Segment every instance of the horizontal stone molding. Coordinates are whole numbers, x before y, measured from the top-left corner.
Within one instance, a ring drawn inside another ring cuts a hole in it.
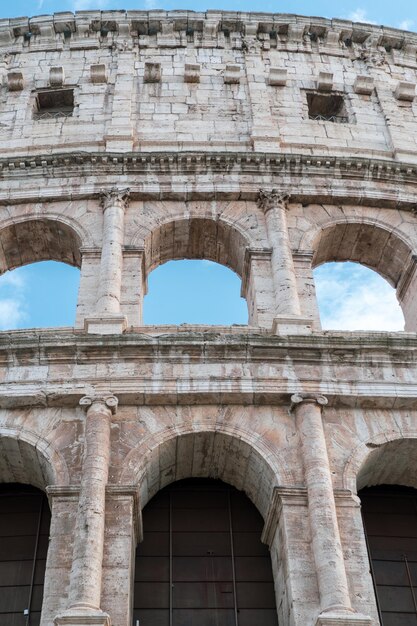
[[[342,333],[316,333],[312,335],[275,336],[251,329],[200,327],[199,331],[184,330],[169,333],[162,327],[157,334],[155,327],[143,327],[137,332],[128,332],[118,336],[108,336],[104,344],[101,337],[62,330],[30,332],[16,331],[0,335],[0,369],[13,365],[14,379],[10,376],[0,389],[0,408],[39,407],[69,407],[81,411],[77,404],[85,394],[111,392],[119,398],[120,405],[249,404],[290,406],[290,397],[294,392],[300,394],[323,394],[329,399],[329,407],[397,408],[417,408],[417,380],[411,380],[417,357],[417,339],[415,334],[377,333],[368,334],[354,333],[349,337]],[[110,390],[106,367],[101,375],[97,374],[97,365],[115,360],[147,366],[148,371],[132,372],[128,378],[122,373],[113,375]],[[55,365],[74,364],[74,375],[66,383],[53,374]],[[303,374],[289,379],[281,375],[290,360],[296,372],[298,363],[303,363]],[[201,374],[201,362],[218,366],[209,379]],[[260,362],[276,369],[276,374],[258,375]],[[320,371],[337,366],[337,379],[322,377]],[[229,362],[233,353],[233,377],[226,376],[222,368]],[[45,377],[40,377],[36,366],[46,366],[50,373]],[[179,375],[172,367],[181,367],[182,362],[187,364],[187,373]],[[381,374],[381,367],[384,372],[390,367],[393,374],[389,382]],[[363,380],[363,367],[375,374],[367,380]],[[401,379],[401,372],[405,367],[409,373],[406,383]],[[33,369],[33,377],[26,376],[28,362]],[[158,375],[151,368],[156,359],[159,364]],[[76,370],[81,364],[83,374],[77,377]],[[87,375],[89,385],[84,384]]]
[[[393,28],[377,26],[340,19],[331,19],[283,14],[253,13],[211,10],[206,12],[180,11],[167,12],[138,10],[124,11],[93,11],[66,12],[29,18],[25,17],[0,20],[0,47],[13,52],[24,50],[37,50],[88,49],[106,47],[111,42],[124,48],[137,46],[186,47],[188,38],[192,35],[194,47],[226,47],[242,49],[248,36],[254,42],[258,41],[258,46],[251,45],[251,53],[272,47],[282,50],[302,49],[304,53],[315,50],[340,56],[352,56],[352,49],[381,50],[387,53],[395,51],[397,64],[409,62],[417,45],[417,34]]]
[[[110,153],[79,153],[75,152],[0,159],[0,175],[8,187],[7,191],[0,191],[0,203],[17,204],[23,202],[46,202],[54,200],[80,200],[94,198],[101,199],[103,192],[110,192],[121,176],[131,176],[130,200],[157,199],[166,200],[237,199],[258,201],[260,187],[291,193],[291,202],[311,203],[330,202],[355,203],[416,212],[415,185],[417,178],[417,165],[388,160],[324,155],[316,156],[287,153],[194,152]],[[39,188],[38,177],[44,179],[46,174],[53,182],[46,188]],[[323,184],[323,178],[333,181],[331,187]],[[219,172],[223,175],[221,181],[215,176]],[[234,176],[225,178],[225,170]],[[80,186],[80,175],[86,181]],[[210,172],[212,182],[206,182]],[[97,191],[97,181],[102,189]]]

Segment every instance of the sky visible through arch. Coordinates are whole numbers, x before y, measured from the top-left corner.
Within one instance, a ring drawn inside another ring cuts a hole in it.
[[[16,0],[12,3],[0,2],[0,18],[46,14],[65,11],[125,9],[138,10],[167,9],[183,9],[201,11],[209,9],[290,13],[350,19],[417,31],[417,4],[407,0],[398,0],[394,3],[390,0],[352,2],[348,1],[320,0],[311,1],[295,0],[280,1],[262,0],[253,3],[243,0],[88,0]],[[158,268],[149,276],[149,289],[145,309],[145,323],[246,323],[247,315],[246,303],[239,297],[241,280],[230,271],[208,261],[198,262],[172,262]],[[346,264],[327,264],[314,271],[323,327],[328,328],[375,330],[401,330],[403,326],[402,314],[396,301],[394,290],[378,275],[363,267],[350,263]],[[78,269],[51,262],[30,265],[0,276],[0,329],[73,325],[79,277]],[[219,317],[218,303],[222,303],[227,313]],[[167,313],[173,313],[168,320]]]

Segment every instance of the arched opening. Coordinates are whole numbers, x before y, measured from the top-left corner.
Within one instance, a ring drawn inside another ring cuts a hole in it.
[[[0,276],[0,330],[7,330],[27,328],[40,328],[74,326],[80,277],[80,270],[66,264],[53,261],[43,261],[17,268]]]
[[[0,298],[0,330],[19,328],[74,325],[76,302],[79,284],[79,268],[81,264],[81,240],[77,233],[67,224],[49,219],[19,221],[0,230]]]
[[[342,222],[333,224],[322,229],[313,243],[313,269],[330,262],[330,266],[317,271],[319,297],[325,298],[325,292],[327,288],[327,310],[324,314],[324,326],[334,328],[339,324],[338,328],[372,330],[400,330],[401,321],[392,292],[374,276],[361,269],[360,265],[377,273],[395,290],[396,298],[403,312],[407,330],[415,328],[414,311],[416,304],[411,284],[415,277],[415,259],[409,246],[398,234],[377,224],[362,222]],[[375,314],[375,307],[381,307],[381,317]],[[336,296],[331,297],[331,288],[339,298],[338,303]],[[352,293],[352,285],[356,285],[356,293]],[[358,316],[358,309],[362,311],[362,315]]]
[[[246,626],[254,624],[265,626],[278,626],[271,562],[268,550],[260,539],[263,526],[262,517],[244,493],[218,480],[197,478],[172,483],[152,498],[143,511],[143,542],[139,544],[136,554],[134,604],[134,623],[143,626]]]
[[[145,322],[153,324],[168,323],[177,324],[186,322],[191,323],[220,324],[247,323],[248,307],[240,297],[241,281],[245,271],[245,256],[249,243],[244,235],[236,227],[218,219],[206,218],[176,219],[162,224],[146,237],[144,247],[144,267],[145,283],[149,276],[149,295],[145,300]]]
[[[40,622],[50,523],[50,512],[47,499],[43,492],[33,486],[12,483],[0,485],[0,623],[4,626],[39,626]]]
[[[416,626],[417,620],[417,490],[412,488],[392,485],[383,485],[365,489],[359,492],[362,505],[362,513],[368,548],[372,575],[376,594],[381,626]]]
[[[395,439],[371,450],[362,464],[357,479],[362,508],[362,516],[367,543],[370,566],[380,618],[381,626],[416,626],[417,619],[417,496],[415,468],[417,459],[417,439]]]
[[[144,301],[144,324],[180,324],[185,323],[215,325],[247,324],[248,318],[247,305],[245,299],[240,297],[241,287],[241,282],[238,276],[228,268],[212,261],[204,260],[184,260],[168,262],[158,267],[148,277],[148,293]]]
[[[326,330],[337,330],[404,331],[404,317],[396,296],[395,290],[387,281],[374,271],[360,264],[348,262],[330,262],[322,265],[314,270],[314,278],[322,328]]]

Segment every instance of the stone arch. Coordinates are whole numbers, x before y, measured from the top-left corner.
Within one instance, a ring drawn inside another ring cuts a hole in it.
[[[405,329],[409,331],[415,330],[416,326],[415,314],[417,309],[417,300],[414,296],[415,288],[417,281],[417,268],[413,242],[402,232],[381,220],[361,218],[357,219],[347,217],[345,220],[337,219],[329,220],[317,226],[306,233],[301,243],[302,249],[312,251],[312,268],[333,261],[338,262],[349,261],[361,264],[373,270],[383,277],[396,291],[397,299],[402,309],[405,321]]]
[[[214,219],[210,216],[194,217],[186,218],[182,215],[163,222],[149,232],[144,238],[145,264],[145,271],[147,275],[158,266],[170,260],[189,259],[203,259],[213,261],[230,268],[242,278],[244,270],[245,252],[250,245],[249,237],[238,227],[223,219]]]
[[[66,463],[61,454],[51,443],[39,435],[31,431],[4,427],[0,427],[0,483],[15,483],[28,484],[43,490],[50,485],[69,485],[69,473]]]
[[[10,220],[1,223],[0,232],[0,273],[35,262],[49,260],[59,261],[77,267],[81,267],[81,248],[86,235],[74,221],[60,216],[48,216],[29,217],[25,216]]]
[[[353,451],[346,464],[343,474],[343,486],[354,494],[363,487],[369,487],[381,484],[398,484],[417,488],[417,477],[414,472],[417,462],[417,431],[406,430],[378,434],[367,442],[361,442]]]
[[[122,484],[139,484],[141,508],[162,488],[175,481],[185,478],[201,477],[220,479],[238,489],[243,490],[265,519],[267,515],[274,487],[278,485],[292,486],[294,482],[291,472],[277,457],[269,446],[258,438],[255,442],[251,433],[235,428],[229,431],[225,429],[219,430],[202,425],[200,430],[196,430],[199,426],[194,423],[194,429],[185,428],[169,429],[144,441],[130,452],[125,461],[125,465],[121,478]]]

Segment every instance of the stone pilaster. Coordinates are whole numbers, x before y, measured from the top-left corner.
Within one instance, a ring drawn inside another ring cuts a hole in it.
[[[123,258],[124,222],[124,215],[129,199],[129,189],[122,189],[114,188],[102,192],[101,201],[104,213],[103,220],[103,230],[102,247],[96,308],[96,317],[86,319],[86,327],[89,333],[107,334],[120,333],[126,328],[126,320],[120,310]]]
[[[327,400],[323,395],[309,394],[297,394],[292,396],[292,407],[295,415],[297,428],[300,438],[305,480],[308,498],[308,510],[313,553],[317,575],[320,600],[320,612],[315,626],[345,626],[352,624],[363,626],[371,624],[371,619],[354,612],[351,603],[338,524],[330,467],[322,419],[322,407],[327,404]]]
[[[246,25],[243,49],[245,56],[245,66],[248,89],[248,93],[251,110],[251,139],[254,151],[261,152],[280,152],[281,150],[279,131],[276,120],[272,119],[268,87],[266,86],[265,65],[262,55],[262,44],[256,37],[257,24]]]
[[[73,558],[70,579],[68,609],[55,618],[55,625],[60,626],[86,626],[92,624],[99,626],[110,626],[110,616],[100,609],[101,595],[105,521],[105,499],[110,453],[110,434],[111,418],[117,407],[117,398],[110,394],[97,396],[85,396],[79,402],[86,410],[84,454],[74,542]]]
[[[274,327],[278,333],[303,333],[308,332],[311,325],[311,320],[302,317],[301,312],[293,259],[289,238],[286,213],[289,197],[286,193],[282,193],[275,189],[265,190],[260,189],[258,203],[265,215],[268,237],[272,250],[272,272],[275,297]]]

